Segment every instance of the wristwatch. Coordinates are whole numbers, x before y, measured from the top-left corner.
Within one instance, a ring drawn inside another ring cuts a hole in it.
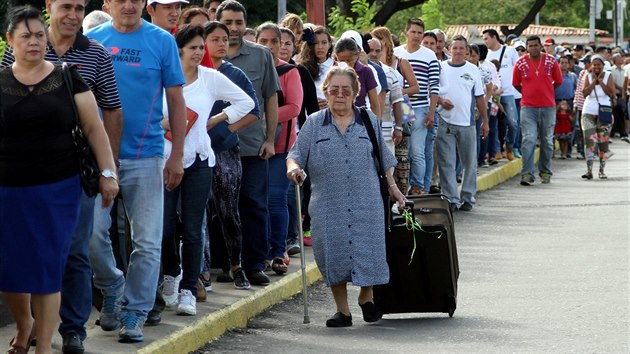
[[[403,131],[403,128],[400,126],[394,126],[394,130]]]
[[[113,170],[109,169],[103,169],[100,174],[103,177],[107,178],[111,178],[115,180],[117,180],[117,176],[115,172]]]

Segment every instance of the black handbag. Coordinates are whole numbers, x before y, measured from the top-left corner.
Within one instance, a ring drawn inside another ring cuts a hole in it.
[[[380,190],[383,200],[386,229],[387,229],[389,218],[390,197],[388,181],[384,170],[380,146],[370,119],[367,112],[364,108],[360,108],[361,115],[361,119],[366,129],[368,135],[372,144],[374,157],[376,164]]]
[[[99,191],[100,170],[94,155],[87,139],[82,129],[78,114],[78,112],[74,98],[72,80],[70,72],[70,67],[65,61],[62,65],[63,76],[70,98],[75,119],[75,125],[72,131],[72,135],[79,163],[79,169],[81,185],[85,194],[89,197],[93,197],[97,195]]]
[[[598,110],[598,116],[597,120],[599,125],[608,125],[613,123],[613,111],[612,106],[600,104],[597,93],[597,87],[596,87],[592,90],[594,90],[596,100],[598,104],[599,109]]]

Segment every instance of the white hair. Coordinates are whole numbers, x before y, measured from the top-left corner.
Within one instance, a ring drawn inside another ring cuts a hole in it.
[[[82,26],[84,33],[91,29],[111,20],[113,19],[108,13],[99,10],[95,10],[86,15],[83,21]]]

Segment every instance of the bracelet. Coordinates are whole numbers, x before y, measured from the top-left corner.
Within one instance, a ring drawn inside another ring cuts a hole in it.
[[[401,126],[394,126],[394,130],[399,131],[401,131],[402,133],[403,129]]]

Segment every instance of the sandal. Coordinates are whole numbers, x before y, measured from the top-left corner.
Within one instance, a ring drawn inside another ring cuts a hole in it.
[[[7,354],[26,354],[29,352],[34,336],[35,338],[35,333],[36,332],[32,331],[29,337],[26,347],[18,346],[19,345],[14,345],[15,337],[12,338],[9,344],[9,348],[6,353]]]
[[[287,265],[284,262],[283,258],[281,257],[275,257],[272,261],[271,267],[274,272],[278,275],[283,275],[287,273],[288,269]]]

